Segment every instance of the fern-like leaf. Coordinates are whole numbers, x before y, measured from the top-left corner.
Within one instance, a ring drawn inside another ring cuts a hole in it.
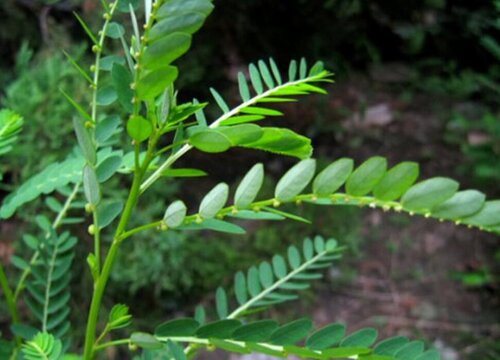
[[[136,333],[131,336],[130,342],[141,347],[155,349],[159,352],[165,352],[161,344],[172,343],[185,343],[193,345],[197,348],[204,347],[211,349],[217,348],[228,352],[245,354],[254,353],[259,353],[282,358],[292,355],[306,359],[345,359],[349,358],[390,360],[407,359],[404,355],[411,351],[412,359],[425,360],[440,360],[440,354],[434,350],[426,350],[423,341],[411,341],[407,338],[400,336],[387,339],[377,342],[378,332],[372,328],[364,328],[347,335],[345,325],[338,323],[328,325],[312,332],[313,324],[311,320],[304,318],[280,326],[277,322],[270,320],[263,320],[247,323],[232,319],[221,320],[201,326],[195,319],[176,319],[163,324],[157,327],[154,336],[143,333]],[[184,359],[184,353],[172,357],[177,360]],[[306,340],[304,345],[298,345],[302,340]]]
[[[70,311],[69,304],[70,296],[69,283],[71,279],[71,267],[74,256],[74,247],[78,241],[67,232],[60,235],[56,234],[46,219],[39,217],[37,222],[42,226],[44,232],[48,232],[50,237],[38,239],[32,236],[25,236],[25,242],[31,247],[36,249],[39,255],[35,261],[30,264],[20,262],[20,259],[15,258],[19,267],[24,270],[30,265],[33,276],[26,285],[29,294],[25,299],[31,311],[40,323],[40,327],[43,332],[49,332],[60,338],[68,332],[70,325],[68,318]]]
[[[20,115],[8,109],[0,110],[0,156],[8,152],[12,149],[12,145],[17,139],[17,137],[21,130],[23,123],[23,119]]]
[[[283,204],[305,202],[318,205],[343,206],[353,206],[377,208],[438,219],[477,228],[483,231],[500,234],[500,200],[487,200],[484,194],[476,190],[459,190],[459,183],[449,178],[436,177],[417,182],[419,174],[418,164],[411,162],[403,162],[387,170],[387,160],[381,157],[372,157],[354,169],[353,160],[342,158],[330,164],[316,174],[313,159],[303,160],[290,169],[279,181],[273,199],[255,200],[260,189],[261,179],[251,187],[244,179],[238,190],[234,205],[220,208],[213,216],[221,227],[205,226],[213,219],[205,219],[199,214],[183,216],[183,221],[176,224],[178,229],[211,229],[217,231],[234,225],[224,220],[230,218],[237,218],[263,220],[275,220],[289,218],[300,221],[308,221],[294,215],[275,209]],[[168,228],[162,220],[151,224],[151,228]],[[312,190],[304,191],[312,181]],[[241,201],[247,195],[252,201]],[[251,169],[248,175],[254,177]],[[340,191],[343,185],[346,191]]]
[[[57,360],[61,359],[62,355],[62,345],[61,341],[57,339],[52,335],[46,332],[40,332],[31,340],[26,342],[22,347],[22,352],[25,360]]]

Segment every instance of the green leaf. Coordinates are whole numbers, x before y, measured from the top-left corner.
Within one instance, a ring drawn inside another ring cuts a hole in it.
[[[417,357],[416,360],[440,360],[441,358],[439,352],[436,350],[429,350],[425,352]]]
[[[117,217],[121,212],[123,208],[123,201],[119,200],[115,200],[117,201],[105,202],[100,204],[97,208],[97,215],[99,228],[102,229],[106,227],[111,224],[113,220],[117,218]]]
[[[133,108],[132,103],[132,99],[134,95],[131,85],[133,81],[132,76],[128,69],[123,65],[117,62],[116,61],[113,65],[111,72],[112,83],[113,87],[117,94],[119,100],[124,109],[128,112],[132,112]]]
[[[261,138],[255,142],[243,144],[242,146],[248,148],[266,151],[279,154],[297,157],[302,159],[310,156],[312,152],[311,140],[288,129],[278,128],[269,128],[262,128],[263,134]]]
[[[223,98],[214,88],[210,88],[210,91],[212,95],[216,101],[219,107],[222,111],[224,113],[226,113],[230,111],[229,107],[226,103]]]
[[[296,77],[297,73],[297,62],[296,60],[292,60],[290,63],[288,73],[289,81],[294,81]]]
[[[82,27],[94,44],[98,45],[98,42],[95,36],[83,19],[75,12],[73,12],[74,16],[75,16]]]
[[[223,126],[234,125],[251,122],[260,120],[265,118],[264,116],[260,115],[242,115],[240,116],[233,116],[220,122],[220,125]]]
[[[153,130],[152,124],[146,119],[139,115],[135,115],[130,118],[127,122],[127,132],[136,142],[141,142],[149,138]]]
[[[226,136],[231,142],[233,146],[244,145],[247,143],[253,142],[258,140],[262,137],[263,133],[263,129],[259,126],[254,124],[242,124],[226,127],[220,127],[216,130]]]
[[[88,202],[93,205],[97,205],[101,199],[101,193],[99,183],[95,171],[91,166],[87,164],[83,169],[83,184],[85,196]]]
[[[100,66],[101,70],[107,71],[111,71],[114,64],[117,63],[121,65],[125,65],[125,60],[122,56],[114,55],[110,55],[108,56],[102,57],[100,61]]]
[[[169,177],[202,177],[207,175],[208,174],[204,171],[199,169],[191,168],[179,168],[175,169],[169,169],[165,170],[162,174],[162,176]]]
[[[207,219],[200,223],[192,223],[185,225],[179,227],[180,230],[209,230],[227,233],[239,235],[245,234],[246,232],[244,229],[237,225],[224,221],[216,219]]]
[[[111,178],[121,166],[123,161],[123,157],[120,153],[119,155],[113,155],[108,157],[99,164],[96,169],[96,174],[99,182],[101,183],[105,182]]]
[[[264,289],[267,288],[271,287],[273,284],[274,277],[273,276],[273,271],[271,265],[267,262],[262,262],[259,266],[259,275],[260,281]]]
[[[277,65],[273,59],[271,57],[269,60],[272,72],[279,86],[280,85],[282,84],[282,80],[280,72]]]
[[[142,348],[147,349],[161,349],[163,348],[163,344],[159,341],[152,335],[147,333],[141,332],[136,332],[131,335],[130,339],[131,343],[132,343]]]
[[[282,112],[277,110],[259,107],[252,106],[248,106],[240,110],[240,113],[248,114],[252,115],[273,116],[282,116],[283,114]]]
[[[243,101],[246,102],[251,98],[250,92],[246,79],[245,75],[241,72],[239,72],[238,75],[238,79],[239,89],[240,95]]]
[[[123,304],[115,304],[111,310],[108,317],[108,327],[111,329],[117,329],[127,327],[131,322],[132,317],[129,313],[129,307]]]
[[[31,341],[27,341],[26,343],[22,345],[22,352],[25,360],[59,360],[62,354],[62,342],[49,333],[43,332],[39,332]]]
[[[157,326],[155,330],[155,336],[159,337],[188,336],[193,336],[198,328],[200,327],[200,323],[192,318],[180,318],[168,321]]]
[[[216,305],[217,313],[220,319],[224,319],[227,318],[228,314],[228,303],[226,291],[221,287],[219,287],[216,292]]]
[[[253,166],[247,173],[240,183],[236,190],[234,198],[234,203],[236,207],[241,208],[246,208],[250,206],[257,196],[262,186],[264,178],[264,169],[262,164],[258,163]]]
[[[204,307],[200,305],[198,305],[195,310],[195,320],[200,324],[204,324],[206,319],[206,313]]]
[[[404,346],[395,353],[395,358],[399,360],[414,360],[423,353],[424,349],[424,343],[421,341],[412,341]]]
[[[168,65],[188,51],[191,44],[191,35],[184,33],[174,33],[164,37],[148,46],[143,54],[142,63],[145,68],[151,70],[155,70]]]
[[[447,219],[460,219],[474,214],[481,210],[485,202],[485,195],[477,190],[466,190],[464,191],[459,191],[449,199],[432,209],[432,215],[436,217]]]
[[[175,228],[183,224],[187,211],[186,205],[182,201],[178,200],[169,205],[169,206],[166,210],[163,219],[167,225],[167,226],[171,228]]]
[[[204,152],[211,153],[216,153],[223,152],[229,149],[232,145],[230,139],[226,135],[214,130],[210,129],[208,130],[200,131],[191,136],[189,139],[190,144],[199,150]]]
[[[387,169],[387,160],[384,158],[376,156],[368,159],[362,164],[351,174],[346,183],[346,191],[349,195],[358,196],[363,196],[369,193],[382,179]]]
[[[471,216],[464,219],[464,223],[481,227],[490,226],[500,225],[500,200],[496,200],[492,201],[487,201],[479,212]]]
[[[323,350],[327,348],[331,347],[337,344],[344,337],[346,330],[345,325],[337,323],[333,323],[316,331],[307,339],[306,344],[307,347],[314,350]]]
[[[288,257],[289,263],[292,269],[294,269],[294,270],[300,267],[301,263],[300,253],[296,247],[292,245],[288,249]]]
[[[213,10],[214,6],[211,1],[207,0],[170,0],[163,4],[158,11],[157,16],[160,19],[167,17],[174,17],[184,13],[188,13],[194,12],[203,14],[204,16],[208,16],[211,12]]]
[[[259,275],[259,272],[256,267],[252,266],[248,271],[247,276],[247,282],[248,290],[251,296],[254,297],[258,295],[261,291],[261,287]]]
[[[150,31],[148,41],[154,42],[161,38],[174,33],[183,33],[192,34],[200,29],[206,17],[204,14],[197,12],[187,12],[179,14],[176,16],[170,16],[162,19],[153,26]]]
[[[275,197],[281,201],[289,201],[302,192],[312,179],[315,173],[316,163],[314,159],[306,159],[298,163],[285,173],[278,183],[275,190]]]
[[[275,84],[268,67],[267,68],[267,64],[262,60],[259,60],[258,65],[262,78],[266,84],[269,89],[270,89],[274,88]]]
[[[249,71],[251,83],[257,94],[262,94],[264,89],[263,86],[262,80],[260,76],[259,72],[257,68],[254,64],[250,64],[249,67]]]
[[[307,75],[307,64],[305,58],[301,58],[300,62],[299,71],[299,77],[302,79],[306,77]]]
[[[82,122],[82,121],[75,117],[73,120],[73,124],[77,139],[79,145],[85,158],[90,164],[94,165],[97,160],[96,154],[95,147],[92,141],[89,133]]]
[[[231,334],[233,333],[235,329],[241,326],[241,322],[237,320],[231,319],[226,319],[210,323],[201,327],[196,331],[196,335],[201,338],[206,338],[225,339],[230,338]]]
[[[378,334],[377,330],[372,328],[365,328],[352,333],[348,337],[344,338],[340,344],[341,347],[368,347],[372,345],[376,341]]]
[[[374,349],[374,354],[381,355],[393,356],[395,353],[409,342],[408,338],[403,336],[398,336],[396,337],[389,338],[380,342]]]
[[[248,210],[238,210],[236,213],[232,212],[226,215],[228,216],[241,219],[256,220],[284,220],[285,218],[284,216],[277,214],[264,211],[257,211],[259,212]]]
[[[232,338],[238,341],[251,342],[263,342],[268,339],[271,335],[279,326],[278,322],[271,320],[262,320],[243,325],[235,330],[233,334],[232,333]]]
[[[120,129],[119,128],[122,122],[119,116],[111,116],[99,121],[96,127],[95,134],[96,139],[97,143],[101,145],[108,140],[114,135],[118,133]]]
[[[136,86],[138,98],[144,100],[151,100],[162,94],[170,85],[172,85],[178,76],[178,71],[177,67],[173,66],[166,66],[141,74],[141,77]]]
[[[449,199],[457,192],[459,185],[457,182],[451,179],[442,177],[435,177],[418,183],[410,188],[403,196],[401,201],[404,208],[411,211],[427,211]]]
[[[206,219],[210,219],[216,216],[219,211],[223,208],[227,201],[229,192],[229,186],[225,183],[219,183],[208,193],[205,196],[202,200],[199,207],[199,213],[201,217]]]
[[[116,22],[110,22],[108,25],[106,32],[106,36],[107,36],[113,39],[118,39],[125,34],[125,31],[122,25]]]
[[[282,326],[273,332],[270,338],[270,343],[277,345],[292,345],[296,343],[302,339],[307,336],[313,325],[311,319],[300,319],[291,322]]]
[[[333,193],[339,189],[347,180],[351,174],[353,169],[354,164],[352,159],[345,158],[341,158],[329,165],[316,176],[313,183],[313,193],[320,195],[329,195]]]
[[[116,92],[112,86],[105,86],[98,89],[96,101],[97,105],[106,106],[110,105],[116,101],[118,97]]]
[[[412,162],[402,162],[391,169],[387,172],[380,182],[375,188],[373,192],[376,198],[385,201],[392,201],[401,197],[416,181],[419,175],[419,164]]]
[[[287,268],[286,263],[284,259],[281,255],[275,255],[272,260],[273,267],[275,275],[280,279],[284,278],[287,274]]]
[[[242,305],[247,302],[248,298],[246,283],[246,278],[243,272],[239,271],[235,276],[234,281],[234,289],[236,298],[239,304]]]

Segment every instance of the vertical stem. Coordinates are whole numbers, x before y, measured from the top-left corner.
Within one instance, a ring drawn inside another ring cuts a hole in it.
[[[140,184],[152,158],[156,141],[154,138],[149,145],[147,153],[141,168],[136,167],[131,188],[126,204],[115,233],[114,239],[112,243],[103,265],[102,270],[94,286],[94,291],[90,307],[85,337],[83,360],[92,360],[94,355],[96,330],[103,295],[122,240],[119,239],[119,235],[125,231],[133,211],[140,195]],[[136,152],[139,150],[137,146]]]
[[[0,263],[0,285],[3,291],[6,301],[8,310],[12,320],[13,325],[19,323],[19,317],[17,308],[13,292],[9,285],[2,263]],[[15,339],[16,342],[19,346],[21,343],[21,339],[16,336]]]

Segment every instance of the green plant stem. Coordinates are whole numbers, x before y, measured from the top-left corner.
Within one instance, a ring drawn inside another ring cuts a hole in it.
[[[19,316],[14,295],[10,286],[9,286],[7,277],[5,273],[4,268],[2,263],[0,263],[0,285],[2,289],[6,301],[7,307],[9,313],[13,324],[19,323]],[[15,341],[18,346],[21,344],[21,339],[17,336],[14,337]]]
[[[114,263],[121,243],[120,235],[125,231],[133,211],[136,205],[140,195],[140,183],[153,157],[154,148],[156,144],[156,138],[153,138],[149,144],[147,152],[141,168],[136,167],[133,180],[128,198],[115,233],[114,239],[112,243],[103,265],[102,270],[94,284],[94,290],[89,312],[85,337],[83,360],[90,360],[94,358],[96,329],[103,295]],[[136,147],[136,154],[138,151],[138,147]]]
[[[101,261],[101,249],[100,230],[99,223],[98,219],[97,210],[94,210],[93,213],[94,236],[94,251],[97,269],[97,273],[100,273]]]
[[[60,226],[77,194],[80,189],[81,183],[76,183],[71,194],[67,198],[62,208],[54,220],[51,227],[55,230]],[[23,291],[25,282],[28,276],[30,275],[32,266],[38,259],[40,252],[36,251],[30,260],[29,265],[23,272],[17,285],[14,294],[15,301],[17,301],[22,291]],[[47,239],[51,234],[46,234]]]
[[[130,344],[130,339],[120,339],[118,340],[110,341],[97,346],[96,346],[94,350],[97,352],[105,349],[111,347],[122,345],[126,345]]]

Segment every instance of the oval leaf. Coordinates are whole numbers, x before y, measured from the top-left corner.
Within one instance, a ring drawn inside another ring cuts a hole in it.
[[[385,174],[387,167],[387,160],[384,158],[376,156],[368,159],[355,170],[348,179],[346,183],[346,191],[349,195],[356,196],[363,196],[369,193],[378,184]]]
[[[306,159],[298,163],[290,169],[284,175],[279,181],[275,190],[275,197],[281,201],[291,201],[296,195],[300,194],[313,178],[315,171],[316,163],[314,159]]]
[[[258,193],[262,186],[264,178],[264,169],[262,164],[258,163],[251,168],[242,180],[236,190],[234,198],[234,203],[236,207],[241,208],[248,208],[255,199]]]
[[[451,179],[442,177],[435,177],[418,183],[410,188],[403,196],[401,201],[404,208],[411,211],[421,211],[426,210],[428,211],[435,206],[439,205],[453,196],[457,192],[459,185],[457,182]]]
[[[416,181],[419,175],[419,164],[412,162],[404,162],[397,165],[388,171],[377,186],[375,188],[373,192],[376,198],[385,201],[392,201],[401,197]]]
[[[187,211],[186,205],[182,201],[178,200],[169,205],[169,206],[165,212],[164,216],[164,220],[168,227],[173,228],[180,226],[183,222],[185,218]]]
[[[223,208],[226,203],[228,198],[229,190],[227,183],[220,183],[213,188],[209,193],[205,195],[199,207],[199,213],[203,218],[208,219],[212,218]]]
[[[354,164],[352,159],[345,158],[341,158],[328,166],[318,174],[314,180],[313,185],[313,192],[318,195],[328,195],[333,193],[336,191],[345,183],[352,172]]]

